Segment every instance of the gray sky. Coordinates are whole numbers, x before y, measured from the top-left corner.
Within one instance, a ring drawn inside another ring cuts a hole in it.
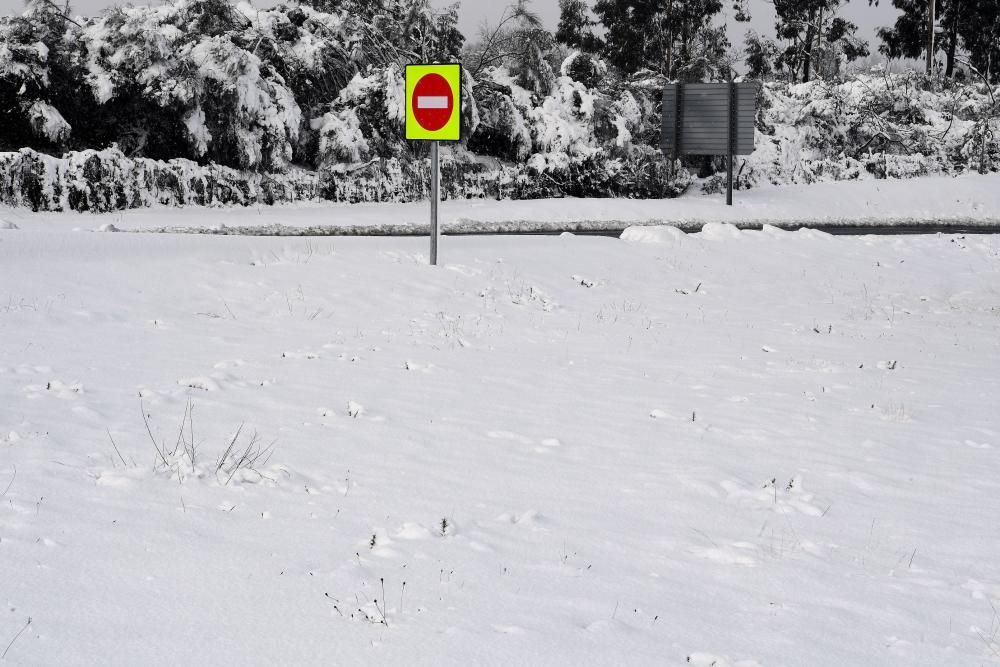
[[[870,7],[867,0],[851,0],[842,11],[841,15],[859,25],[862,37],[869,40],[874,53],[877,48],[875,32],[878,27],[893,24],[896,11],[889,0],[880,0],[880,7]],[[460,27],[467,38],[471,40],[484,20],[495,22],[508,2],[504,0],[461,0],[460,11]],[[773,37],[773,6],[765,0],[749,0],[753,17],[750,26],[762,35]],[[541,17],[547,26],[554,30],[558,19],[558,0],[533,0],[531,6]],[[93,15],[106,7],[117,3],[106,0],[70,0],[74,13],[80,15]],[[748,29],[745,24],[737,24],[730,20],[730,39],[737,48],[742,45],[744,32]],[[20,13],[23,9],[23,0],[0,0],[0,11],[5,14]],[[266,7],[278,4],[277,0],[252,0],[255,5]],[[450,4],[453,0],[431,0],[432,4],[442,6]],[[730,0],[726,0],[723,11],[731,16]],[[132,0],[135,5],[148,4],[139,0]],[[65,0],[56,0],[61,4]]]

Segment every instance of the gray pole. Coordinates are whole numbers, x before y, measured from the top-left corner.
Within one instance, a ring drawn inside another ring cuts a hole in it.
[[[928,17],[927,32],[928,30],[927,43],[926,72],[928,76],[933,74],[934,48],[935,8],[935,0],[928,0]]]
[[[439,153],[437,141],[431,141],[431,208],[430,231],[430,265],[437,265],[439,232],[438,221],[439,181]]]
[[[730,81],[728,88],[729,116],[727,135],[728,154],[727,171],[727,205],[732,206],[733,202],[734,148],[734,125],[736,121],[735,104],[735,88],[736,84]]]
[[[734,157],[731,152],[728,156],[727,172],[728,170],[727,179],[727,205],[732,206],[733,204],[733,173]]]

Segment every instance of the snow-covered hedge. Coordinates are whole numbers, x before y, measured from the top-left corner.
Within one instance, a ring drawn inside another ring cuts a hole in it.
[[[270,174],[239,170],[217,165],[201,166],[191,160],[179,159],[164,162],[143,158],[129,158],[116,149],[77,152],[58,158],[27,149],[21,151],[0,153],[0,203],[39,210],[60,211],[68,210],[98,212],[161,205],[244,205],[297,201],[317,198],[318,188],[315,173],[297,171],[281,174]]]
[[[997,171],[1000,165],[1000,88],[991,91],[983,84],[963,83],[913,73],[891,74],[877,72],[858,75],[841,82],[815,81],[803,84],[768,83],[763,87],[759,105],[755,152],[739,164],[738,187],[745,188],[764,183],[778,184],[875,178],[906,178],[935,174],[957,174],[972,170]]]
[[[177,159],[166,162],[142,158],[129,158],[117,149],[74,152],[58,158],[27,149],[0,154],[0,204],[41,210],[102,212],[160,205],[242,206],[316,200],[347,202],[404,202],[428,198],[429,166],[428,160],[377,159],[351,169],[315,171],[294,170],[284,173],[261,173],[214,165],[202,166],[190,160]],[[687,173],[652,157],[648,160],[573,164],[564,169],[540,173],[525,165],[493,166],[445,158],[441,163],[443,199],[473,198],[518,199],[587,195],[673,197],[690,181]]]
[[[593,197],[663,198],[678,196],[691,181],[688,172],[662,160],[659,156],[651,154],[631,160],[571,162],[562,168],[539,171],[529,165],[487,166],[481,163],[443,160],[441,166],[441,196],[445,199],[480,198],[507,199],[531,199],[568,196]],[[425,160],[410,161],[393,158],[386,160],[377,160],[353,173],[333,172],[323,174],[320,196],[327,200],[354,202],[415,201],[429,197],[429,163]]]

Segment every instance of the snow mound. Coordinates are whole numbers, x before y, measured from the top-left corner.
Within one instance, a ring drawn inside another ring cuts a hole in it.
[[[795,231],[794,234],[801,238],[823,240],[832,238],[832,235],[821,230],[809,228],[802,228]]]
[[[11,230],[16,230],[20,228],[14,223],[6,220],[0,220],[0,229]]]
[[[621,240],[640,243],[676,243],[681,241],[686,234],[676,227],[668,225],[658,225],[656,226],[632,226],[625,229],[620,236]]]
[[[708,240],[719,241],[744,237],[744,233],[734,225],[729,223],[709,222],[704,225],[700,233],[701,238]]]

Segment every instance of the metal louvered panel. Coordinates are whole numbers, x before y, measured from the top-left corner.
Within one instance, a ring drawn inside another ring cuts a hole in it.
[[[730,138],[733,153],[739,155],[751,154],[754,149],[754,121],[758,88],[756,83],[749,82],[740,84],[714,83],[668,84],[664,90],[660,148],[669,156],[686,155],[725,155],[730,153]],[[735,118],[730,119],[730,108],[735,114]],[[732,123],[732,137],[730,133],[730,123]]]
[[[678,133],[678,118],[680,94],[679,87],[675,84],[669,84],[664,88],[662,102],[662,116],[660,146],[663,151],[672,155],[677,155],[679,147],[677,143]]]

